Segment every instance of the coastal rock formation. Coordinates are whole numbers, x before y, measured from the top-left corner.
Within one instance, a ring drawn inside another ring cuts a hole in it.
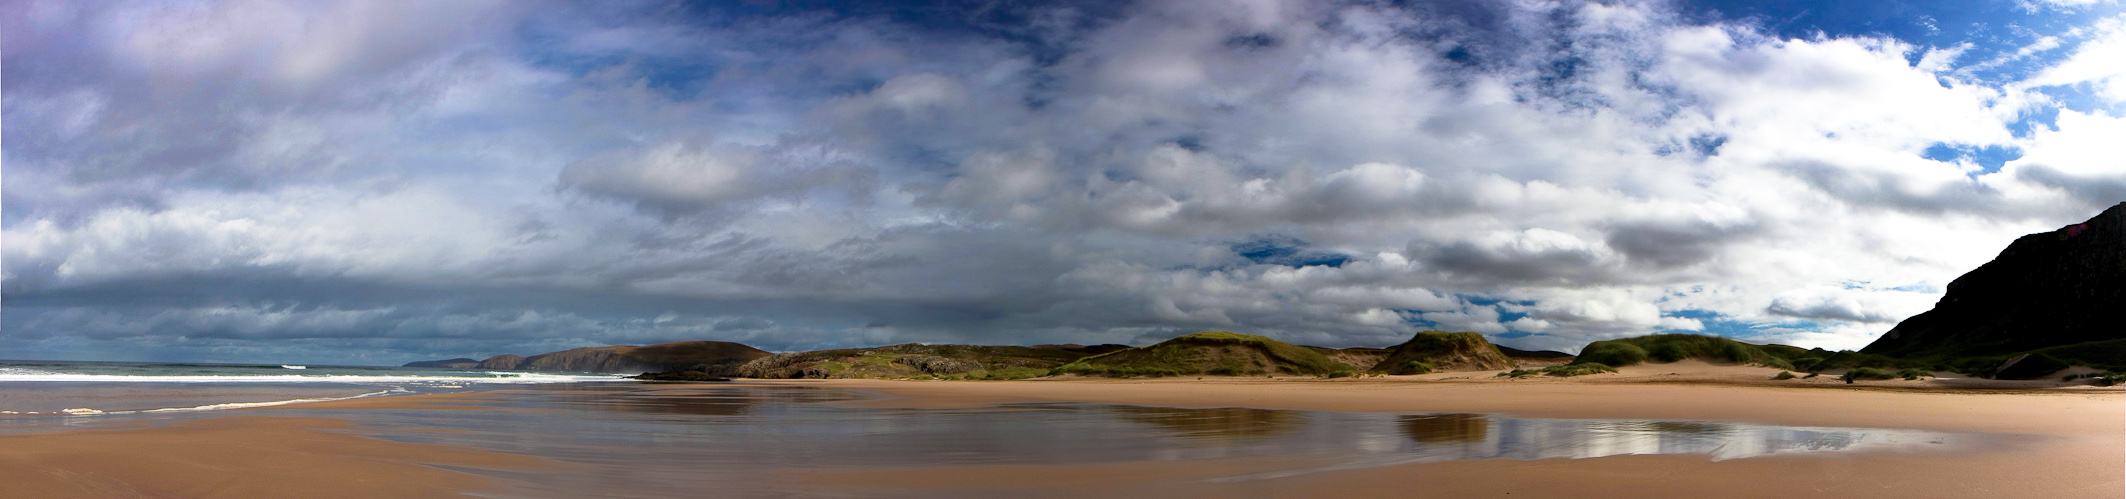
[[[1353,372],[1355,368],[1335,361],[1317,350],[1294,345],[1262,336],[1213,331],[1189,334],[1146,347],[1125,350],[1084,358],[1056,369],[1064,373],[1116,376],[1157,376],[1207,374],[1214,375],[1241,375],[1282,374],[1324,375],[1339,372]]]
[[[1433,371],[1493,370],[1514,368],[1515,364],[1495,346],[1490,343],[1479,333],[1462,332],[1423,331],[1416,334],[1411,340],[1392,348],[1387,356],[1372,367],[1372,371],[1393,374],[1418,374]]]
[[[479,360],[467,358],[454,358],[456,359],[409,362],[401,367],[418,367],[463,369],[477,368],[480,364]]]
[[[481,369],[498,370],[518,370],[524,365],[526,358],[515,354],[501,354],[479,362],[477,368]]]
[[[926,355],[914,355],[897,358],[892,362],[909,365],[931,375],[944,374],[958,374],[983,369],[982,364],[974,361]]]
[[[2085,222],[2018,238],[1993,260],[1951,282],[1932,310],[1907,318],[1860,352],[1907,358],[1947,358],[2009,355],[2039,349],[2089,344],[2089,348],[2119,349],[2094,343],[2126,340],[2126,321],[2119,320],[2119,312],[2126,303],[2126,203],[2120,203]]]

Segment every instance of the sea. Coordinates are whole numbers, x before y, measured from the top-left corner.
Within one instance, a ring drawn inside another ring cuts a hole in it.
[[[622,374],[531,372],[415,367],[68,361],[0,360],[0,416],[68,416],[221,410],[393,395],[491,389],[499,387],[542,384],[622,381]]]

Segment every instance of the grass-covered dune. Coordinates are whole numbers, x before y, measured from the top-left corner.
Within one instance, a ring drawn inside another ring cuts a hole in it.
[[[1393,351],[1387,348],[1355,347],[1336,349],[1301,345],[1301,347],[1313,350],[1323,354],[1333,361],[1357,368],[1363,368],[1377,365]]]
[[[1387,357],[1371,367],[1371,371],[1392,374],[1420,374],[1437,370],[1470,370],[1511,369],[1516,367],[1513,361],[1478,333],[1464,332],[1422,331],[1418,333],[1410,340],[1391,349]]]
[[[1686,334],[1659,334],[1594,342],[1585,347],[1571,364],[1595,363],[1618,367],[1648,362],[1673,362],[1688,359],[1699,359],[1761,365],[1784,369],[1796,369],[1788,358],[1802,356],[1810,351],[1795,347],[1780,345],[1755,345],[1720,337]]]
[[[1184,335],[1149,346],[1107,353],[1084,358],[1056,368],[1052,373],[1126,377],[1134,376],[1225,375],[1253,375],[1276,374],[1325,375],[1356,372],[1353,367],[1333,360],[1317,349],[1294,345],[1262,336],[1217,331]]]

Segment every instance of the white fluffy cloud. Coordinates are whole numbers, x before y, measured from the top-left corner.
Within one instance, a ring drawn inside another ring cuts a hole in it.
[[[623,8],[592,12],[504,2],[281,4],[235,1],[169,5],[26,3],[9,8],[6,23],[4,294],[9,306],[0,347],[63,357],[302,353],[385,360],[681,339],[735,339],[778,350],[898,342],[1138,342],[1192,329],[1236,329],[1329,346],[1389,344],[1423,328],[1482,331],[1515,346],[1571,349],[1592,339],[1665,331],[1700,331],[1829,347],[1856,347],[1937,299],[1944,285],[2020,235],[2078,221],[2126,197],[2126,167],[2109,148],[2125,131],[2119,18],[2036,38],[2019,53],[1979,57],[1968,44],[1932,48],[1880,37],[1785,38],[1745,23],[1692,23],[1659,4],[1485,4],[1483,19],[1419,4],[1149,2],[1101,12],[1056,5],[1028,9],[1034,25],[964,29],[820,14],[679,18]],[[2059,55],[2018,81],[1979,80],[1970,69]],[[1971,158],[1929,159],[1939,147],[2021,151],[1998,169]],[[2063,106],[2060,88],[2109,99],[2115,107]],[[2058,117],[2018,134],[2018,124],[2049,111]]]

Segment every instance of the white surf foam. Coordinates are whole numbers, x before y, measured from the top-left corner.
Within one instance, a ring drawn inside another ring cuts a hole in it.
[[[149,410],[114,412],[114,414],[132,413],[156,413],[205,411],[264,407],[316,402],[347,400],[386,395],[397,393],[413,393],[402,388],[394,387],[393,389],[342,397],[296,399],[279,401],[232,403],[214,404],[191,407],[151,409]]]

